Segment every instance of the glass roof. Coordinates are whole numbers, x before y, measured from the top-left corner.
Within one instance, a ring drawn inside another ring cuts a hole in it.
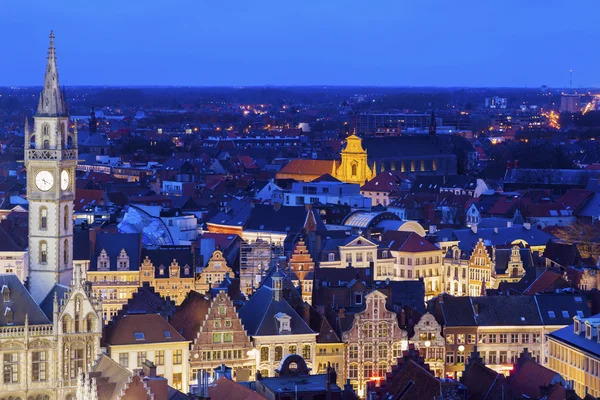
[[[349,216],[344,222],[344,225],[349,226],[361,228],[365,228],[369,227],[370,222],[382,212],[367,212],[357,211]]]
[[[135,206],[128,205],[124,216],[122,220],[118,225],[119,231],[125,233],[142,233],[142,241],[144,246],[150,246],[173,245],[174,243],[166,225],[164,223],[160,218],[152,216],[143,210]]]

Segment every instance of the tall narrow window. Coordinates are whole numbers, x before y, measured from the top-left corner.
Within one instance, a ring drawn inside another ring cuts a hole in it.
[[[50,148],[49,141],[50,140],[44,140],[43,145],[43,149],[48,149]]]
[[[48,210],[46,207],[42,206],[40,209],[39,214],[40,212],[40,229],[43,230],[47,229]]]
[[[48,124],[44,124],[42,128],[42,131],[43,135],[48,135],[49,133],[49,126]]]
[[[67,239],[64,240],[63,255],[64,266],[68,265],[69,258],[68,253],[69,244]]]
[[[37,382],[42,382],[47,380],[47,351],[37,351],[32,353],[32,381]]]
[[[34,135],[33,134],[30,138],[30,147],[31,149],[35,149],[36,147],[36,136]]]
[[[48,254],[47,248],[47,244],[45,241],[41,241],[40,244],[40,262],[44,264],[47,263],[47,252]]]
[[[64,211],[63,220],[64,230],[68,230],[69,224],[69,209],[67,205],[64,206]]]
[[[80,368],[83,369],[84,355],[84,348],[78,349],[71,349],[70,366],[70,378],[73,379],[77,378],[77,375]]]
[[[353,176],[357,176],[357,164],[352,164],[351,169],[351,175]]]

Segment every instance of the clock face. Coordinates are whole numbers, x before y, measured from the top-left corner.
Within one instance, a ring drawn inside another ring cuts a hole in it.
[[[37,188],[42,191],[46,191],[50,190],[53,186],[54,182],[54,178],[51,172],[47,171],[40,171],[36,176],[35,181]]]
[[[69,175],[68,171],[64,170],[61,173],[61,189],[64,191],[68,189],[69,185]]]

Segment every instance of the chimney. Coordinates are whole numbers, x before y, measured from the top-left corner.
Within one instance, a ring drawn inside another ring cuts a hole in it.
[[[432,234],[436,233],[437,232],[437,228],[436,225],[430,225],[429,228],[429,233]]]
[[[494,227],[493,230],[494,228],[494,233],[497,234],[498,234],[499,230],[498,231],[498,227]]]
[[[400,312],[400,324],[404,329],[406,326],[406,314],[404,309],[402,308]]]
[[[517,169],[518,167],[518,159],[515,159],[514,162],[514,168]]]
[[[507,160],[506,168],[509,170],[511,169],[511,161],[509,160]]]
[[[156,368],[155,364],[151,361],[149,360],[145,360],[142,364],[142,368],[144,376],[154,378],[152,377],[156,377]]]
[[[531,223],[527,222],[524,222],[523,225],[524,228],[528,230],[532,229],[531,228]]]
[[[477,234],[478,230],[477,229],[477,225],[473,225],[472,227],[471,225],[471,229],[473,233]]]
[[[310,203],[306,203],[305,205],[305,209],[307,212],[312,210],[312,204]]]
[[[513,222],[511,221],[507,221],[507,227],[510,228],[513,226]]]
[[[438,297],[438,303],[440,304],[444,304],[444,301],[443,294],[439,294]]]

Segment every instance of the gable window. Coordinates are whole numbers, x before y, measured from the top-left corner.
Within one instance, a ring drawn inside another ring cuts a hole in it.
[[[117,259],[117,265],[119,270],[125,270],[129,269],[130,263],[130,259],[125,250],[126,249],[122,249]]]
[[[105,249],[102,249],[98,257],[97,262],[97,268],[100,270],[108,270],[109,268],[110,259]]]

